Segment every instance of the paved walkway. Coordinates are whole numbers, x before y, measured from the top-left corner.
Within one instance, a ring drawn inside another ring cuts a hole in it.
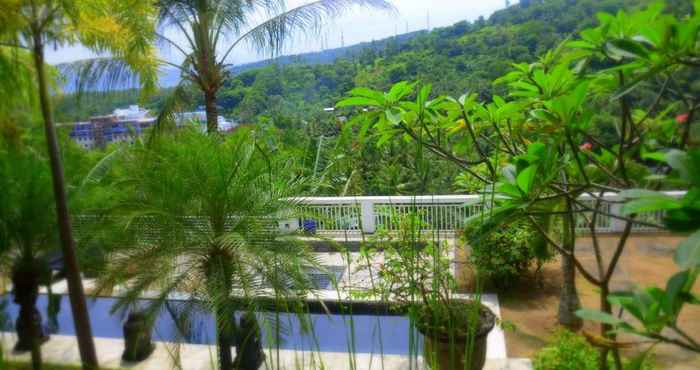
[[[138,363],[130,363],[120,360],[124,345],[121,339],[94,338],[100,363],[105,368],[122,368],[138,370],[158,370],[171,369],[194,370],[215,370],[216,348],[212,346],[157,342],[155,352],[145,361]],[[351,360],[348,354],[331,352],[305,352],[284,350],[276,351],[266,350],[267,360],[261,369],[278,370],[316,369],[351,370]],[[390,355],[381,356],[368,354],[358,354],[354,356],[355,369],[366,370],[385,370],[424,369],[421,357],[411,360],[408,356]],[[42,346],[42,354],[45,362],[57,364],[79,364],[79,354],[75,338],[71,336],[52,335],[51,339]],[[526,359],[488,359],[485,370],[532,370],[531,362]],[[16,337],[11,333],[1,333],[0,338],[3,348],[12,348]],[[19,354],[10,352],[7,357],[12,360],[30,361],[28,353]]]

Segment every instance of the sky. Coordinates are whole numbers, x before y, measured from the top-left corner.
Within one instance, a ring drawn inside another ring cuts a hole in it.
[[[474,20],[481,16],[487,17],[495,11],[505,7],[505,0],[393,0],[392,2],[398,11],[394,14],[365,8],[355,8],[339,18],[329,22],[324,28],[323,36],[314,38],[300,37],[293,39],[283,53],[287,55],[315,51],[340,47],[343,39],[346,46],[384,38],[403,33],[426,29],[429,21],[431,28],[448,26],[463,20]],[[97,56],[77,44],[76,46],[47,50],[47,61],[52,64],[69,62]],[[244,46],[239,46],[231,55],[227,62],[235,64],[241,64],[269,58],[265,55],[260,55]],[[181,58],[178,52],[164,48],[160,50],[162,58],[174,63],[179,63]],[[165,34],[184,46],[184,41],[176,31],[172,30]],[[288,0],[289,7],[305,3],[309,0]]]

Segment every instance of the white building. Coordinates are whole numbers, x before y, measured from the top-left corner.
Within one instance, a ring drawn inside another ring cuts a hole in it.
[[[186,123],[195,123],[199,125],[203,131],[206,131],[206,112],[203,110],[196,110],[198,111],[186,112],[176,114],[176,119],[179,126]],[[218,122],[218,132],[225,132],[230,131],[239,125],[237,124],[239,123],[226,120],[223,116],[219,115],[217,120]]]

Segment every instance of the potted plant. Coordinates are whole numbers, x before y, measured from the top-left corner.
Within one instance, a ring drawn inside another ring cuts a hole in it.
[[[400,225],[397,235],[380,231],[362,251],[364,262],[361,268],[368,269],[371,280],[369,290],[356,294],[365,296],[379,297],[383,300],[396,303],[397,307],[406,311],[417,330],[422,334],[424,339],[423,358],[426,365],[431,369],[448,370],[458,369],[479,370],[483,368],[486,359],[487,339],[496,322],[496,316],[490,309],[481,303],[481,297],[478,292],[467,298],[455,294],[456,284],[452,271],[448,245],[444,241],[424,240],[420,231],[428,228],[421,227],[421,217],[416,214],[400,217]]]

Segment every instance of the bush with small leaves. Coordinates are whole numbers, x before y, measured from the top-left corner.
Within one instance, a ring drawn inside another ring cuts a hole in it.
[[[521,277],[535,264],[538,270],[541,265],[553,257],[552,252],[541,239],[538,233],[526,222],[517,222],[510,225],[480,233],[478,225],[468,225],[465,231],[465,238],[470,248],[470,261],[482,275],[501,288],[506,288],[518,282]]]

